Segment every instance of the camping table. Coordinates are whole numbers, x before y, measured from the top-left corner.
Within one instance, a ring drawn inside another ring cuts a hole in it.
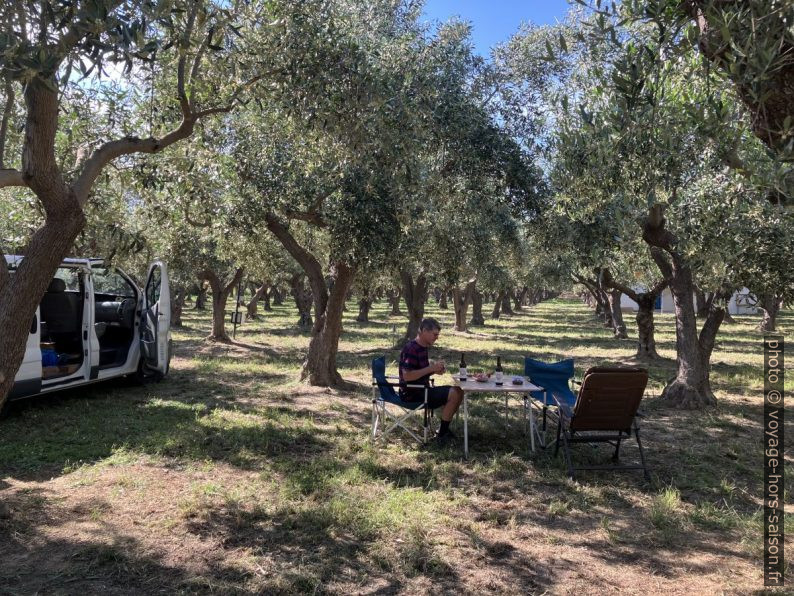
[[[512,376],[507,376],[503,385],[499,386],[495,385],[494,381],[490,379],[486,382],[481,382],[475,381],[473,377],[468,377],[466,381],[462,382],[455,376],[456,385],[462,389],[463,393],[464,427],[464,457],[468,460],[468,393],[494,393],[503,394],[506,400],[509,393],[528,394],[535,391],[544,391],[544,389],[533,384],[525,377],[523,377],[524,383],[520,385],[512,384]],[[530,402],[529,409],[529,426],[531,451],[535,452],[535,426],[533,409]]]

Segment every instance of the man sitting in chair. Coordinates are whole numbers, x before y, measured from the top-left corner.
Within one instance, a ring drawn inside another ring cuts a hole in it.
[[[422,321],[416,338],[407,343],[400,354],[399,369],[400,383],[417,384],[428,386],[431,374],[441,374],[445,372],[445,364],[443,360],[430,363],[428,356],[428,348],[436,342],[440,333],[441,327],[437,319],[427,318]],[[443,407],[441,418],[441,425],[436,438],[438,444],[445,444],[450,440],[455,438],[449,429],[450,422],[457,411],[463,399],[463,393],[460,388],[451,386],[428,387],[428,408],[433,409]],[[424,390],[417,388],[407,388],[401,387],[400,392],[401,398],[406,401],[424,401]]]

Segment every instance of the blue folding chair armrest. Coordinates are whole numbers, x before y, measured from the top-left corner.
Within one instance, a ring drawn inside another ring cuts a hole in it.
[[[558,392],[552,392],[552,397],[554,400],[562,415],[570,419],[573,415],[573,410],[572,408],[573,404],[569,404],[568,397]]]

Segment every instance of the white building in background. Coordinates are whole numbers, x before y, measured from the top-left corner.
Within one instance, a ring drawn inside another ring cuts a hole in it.
[[[740,290],[734,293],[728,303],[728,312],[732,315],[749,315],[756,314],[758,310],[753,304],[755,301],[747,287]],[[661,295],[656,301],[655,310],[662,313],[675,313],[674,303],[672,294],[669,288],[665,288]],[[621,294],[621,310],[631,312],[637,311],[638,307],[637,303],[625,294]],[[634,288],[637,292],[642,291],[642,288]],[[696,307],[695,299],[693,295],[693,303]]]

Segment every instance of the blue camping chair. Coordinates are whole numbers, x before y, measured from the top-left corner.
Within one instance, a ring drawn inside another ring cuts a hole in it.
[[[427,443],[430,426],[430,418],[432,411],[427,407],[428,391],[428,386],[417,384],[399,384],[399,377],[385,375],[385,357],[379,357],[372,361],[373,386],[371,442],[385,437],[395,429],[402,429],[419,442],[423,444]],[[402,400],[395,388],[400,387],[424,389],[424,401],[412,402]],[[423,416],[421,436],[406,425],[409,420],[421,412]]]
[[[546,447],[545,435],[548,407],[558,407],[558,404],[572,408],[576,402],[576,396],[571,390],[569,384],[574,375],[574,359],[567,359],[552,364],[525,357],[525,375],[537,386],[542,387],[544,391],[533,392],[529,393],[533,399],[542,404],[543,420],[542,429],[544,433],[543,437],[538,436],[541,446]],[[529,406],[525,397],[525,407]]]

